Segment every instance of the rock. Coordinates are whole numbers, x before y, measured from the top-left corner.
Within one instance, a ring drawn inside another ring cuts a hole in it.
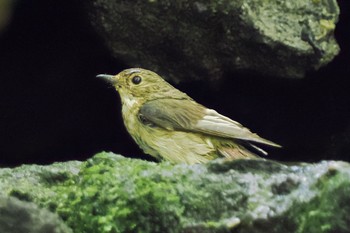
[[[338,20],[339,10],[336,0],[288,1],[275,0],[271,1],[258,0],[250,1],[246,0],[234,1],[189,1],[185,0],[171,1],[124,1],[102,0],[89,0],[84,2],[91,22],[96,31],[104,40],[114,57],[125,62],[131,67],[141,67],[151,69],[174,81],[193,79],[216,79],[221,77],[222,73],[237,70],[251,70],[262,74],[282,77],[297,78],[303,77],[306,71],[316,70],[330,62],[339,53],[339,47],[334,38],[333,31]]]
[[[119,155],[103,152],[84,162],[72,162],[58,163],[47,166],[27,165],[12,169],[0,169],[0,194],[12,196],[36,203],[58,213],[75,232],[222,232],[262,232],[267,233],[312,232],[350,232],[350,195],[350,164],[344,162],[326,161],[315,164],[294,164],[288,165],[266,160],[238,160],[227,162],[216,160],[204,165],[172,165],[166,162],[157,163],[125,158]]]
[[[68,228],[56,214],[52,213],[45,209],[42,209],[33,203],[29,203],[21,201],[16,198],[10,197],[4,197],[0,196],[0,232],[3,233],[72,233],[71,229]]]
[[[12,16],[12,12],[15,4],[17,2],[14,0],[0,0],[0,36],[3,30],[4,30],[11,20]]]

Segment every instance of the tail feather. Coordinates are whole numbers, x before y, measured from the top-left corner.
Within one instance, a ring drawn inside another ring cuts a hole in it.
[[[269,154],[264,150],[255,145],[251,143],[249,143],[249,146],[253,148],[261,153],[266,156],[267,155]]]
[[[224,157],[228,159],[254,159],[259,158],[259,156],[252,152],[241,146],[236,146],[238,147],[225,147],[218,149],[219,153]]]

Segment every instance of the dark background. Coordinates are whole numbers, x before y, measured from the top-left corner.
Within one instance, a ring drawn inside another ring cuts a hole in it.
[[[103,73],[115,74],[129,66],[113,58],[104,46],[102,41],[92,30],[84,13],[77,2],[71,1],[38,0],[36,1],[18,1],[8,26],[0,32],[0,166],[13,166],[25,163],[47,164],[52,162],[76,159],[83,160],[102,150],[111,151],[130,157],[149,159],[150,157],[143,154],[127,133],[122,123],[120,101],[116,92],[102,81],[95,78],[96,74]],[[338,0],[342,12],[335,33],[342,52],[327,66],[316,72],[309,73],[305,79],[296,80],[271,77],[262,77],[256,74],[238,73],[227,73],[219,85],[202,81],[180,84],[175,86],[187,93],[199,102],[242,123],[253,131],[284,146],[283,149],[266,148],[270,153],[269,158],[285,161],[303,161],[312,162],[326,159],[350,161],[350,59],[349,55],[350,29],[350,0]]]

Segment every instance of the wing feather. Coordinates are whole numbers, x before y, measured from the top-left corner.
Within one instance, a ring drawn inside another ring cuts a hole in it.
[[[205,108],[192,100],[188,99],[180,99],[182,100],[174,99],[155,99],[157,100],[148,101],[140,108],[139,113],[140,114],[149,121],[161,127],[165,128],[169,130],[175,130],[188,131],[204,116]]]
[[[198,131],[213,135],[222,137],[233,138],[250,141],[261,143],[276,147],[280,147],[280,145],[266,139],[262,138],[256,134],[251,132],[249,129],[243,126],[239,123],[233,120],[218,113],[214,110],[210,109],[206,109],[206,113],[203,119],[199,120],[194,128]]]
[[[154,124],[169,130],[176,130],[197,132],[220,137],[245,140],[269,145],[271,146],[280,147],[280,145],[266,139],[262,138],[237,122],[214,111],[216,110],[208,109],[201,105],[190,99],[157,99],[145,103],[141,108],[139,114]]]

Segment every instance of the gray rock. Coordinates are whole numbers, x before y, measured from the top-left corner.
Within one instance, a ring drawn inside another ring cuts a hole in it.
[[[101,153],[85,162],[75,162],[58,163],[48,166],[27,165],[12,169],[0,169],[0,194],[15,197],[36,203],[58,213],[75,232],[146,232],[257,232],[276,233],[303,232],[307,233],[338,232],[350,232],[350,165],[344,162],[326,161],[315,164],[296,164],[286,165],[266,160],[238,160],[230,162],[218,160],[202,165],[174,165],[164,162],[159,164],[135,159],[129,159],[110,153]]]
[[[229,72],[235,70],[252,70],[259,73],[268,75],[293,78],[299,78],[304,76],[305,72],[318,69],[331,61],[339,53],[339,47],[334,38],[335,25],[338,20],[339,10],[336,0],[313,0],[308,1],[300,0],[290,1],[280,0],[266,1],[262,0],[216,1],[204,1],[172,0],[158,1],[154,0],[140,1],[89,0],[84,2],[85,8],[96,31],[104,40],[106,44],[116,58],[125,62],[131,67],[141,67],[151,69],[174,81],[190,79],[216,79],[221,77],[223,72]]]
[[[45,209],[40,208],[35,204],[22,201],[18,200],[17,198],[0,196],[0,232],[3,233],[72,233],[71,228],[70,230],[56,214],[52,213]]]

